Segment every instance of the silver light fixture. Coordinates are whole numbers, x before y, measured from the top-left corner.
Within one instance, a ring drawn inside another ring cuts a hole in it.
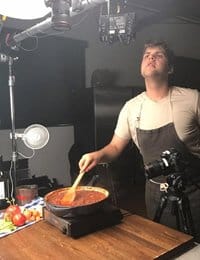
[[[16,133],[15,136],[17,138],[22,138],[23,141],[25,145],[29,148],[34,150],[43,148],[48,143],[49,139],[49,133],[47,129],[47,128],[42,125],[38,124],[35,124],[31,125],[24,130],[24,133]]]

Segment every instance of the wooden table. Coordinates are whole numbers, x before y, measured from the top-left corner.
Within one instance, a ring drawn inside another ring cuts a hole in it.
[[[135,259],[143,260],[148,259],[168,259],[178,251],[185,249],[192,244],[192,237],[190,236],[157,223],[151,221],[137,215],[129,215],[124,217],[121,224],[87,235],[78,239],[74,239],[65,235],[57,228],[43,220],[33,225],[23,229],[8,236],[0,239],[0,259],[6,260],[23,259],[29,260],[52,259],[58,260],[60,259],[81,260],[88,259],[101,260],[105,259],[111,260],[122,259],[126,260]]]

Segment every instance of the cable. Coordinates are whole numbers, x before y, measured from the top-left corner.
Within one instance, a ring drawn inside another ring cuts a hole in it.
[[[34,157],[35,153],[35,151],[36,150],[32,149],[32,155],[28,156],[25,155],[19,152],[18,153],[19,155],[26,159],[30,159]]]
[[[12,175],[13,162],[11,159],[9,173],[9,177],[11,185],[10,184],[11,188],[10,197],[12,203],[14,204],[15,203],[14,192],[14,185]]]

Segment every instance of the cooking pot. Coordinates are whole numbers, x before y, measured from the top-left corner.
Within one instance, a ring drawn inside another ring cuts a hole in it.
[[[57,205],[53,203],[52,204],[52,199],[59,195],[61,193],[65,193],[70,187],[63,188],[55,190],[45,195],[44,199],[46,206],[46,208],[57,216],[62,217],[75,217],[77,216],[90,214],[102,208],[108,201],[109,196],[109,192],[106,189],[98,187],[86,186],[78,186],[76,191],[80,190],[89,191],[94,191],[102,193],[105,197],[100,201],[93,203],[85,205],[75,206],[67,206]]]

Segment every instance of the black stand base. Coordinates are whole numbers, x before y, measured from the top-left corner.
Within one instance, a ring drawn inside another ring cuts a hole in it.
[[[177,228],[178,230],[191,235],[195,237],[195,230],[194,228],[192,216],[188,198],[183,192],[179,192],[179,194],[175,191],[173,187],[170,187],[168,192],[163,191],[161,195],[160,201],[154,217],[154,221],[159,223],[163,213],[163,212],[167,205],[168,200],[172,201],[172,207],[171,211],[174,216],[175,214]]]

